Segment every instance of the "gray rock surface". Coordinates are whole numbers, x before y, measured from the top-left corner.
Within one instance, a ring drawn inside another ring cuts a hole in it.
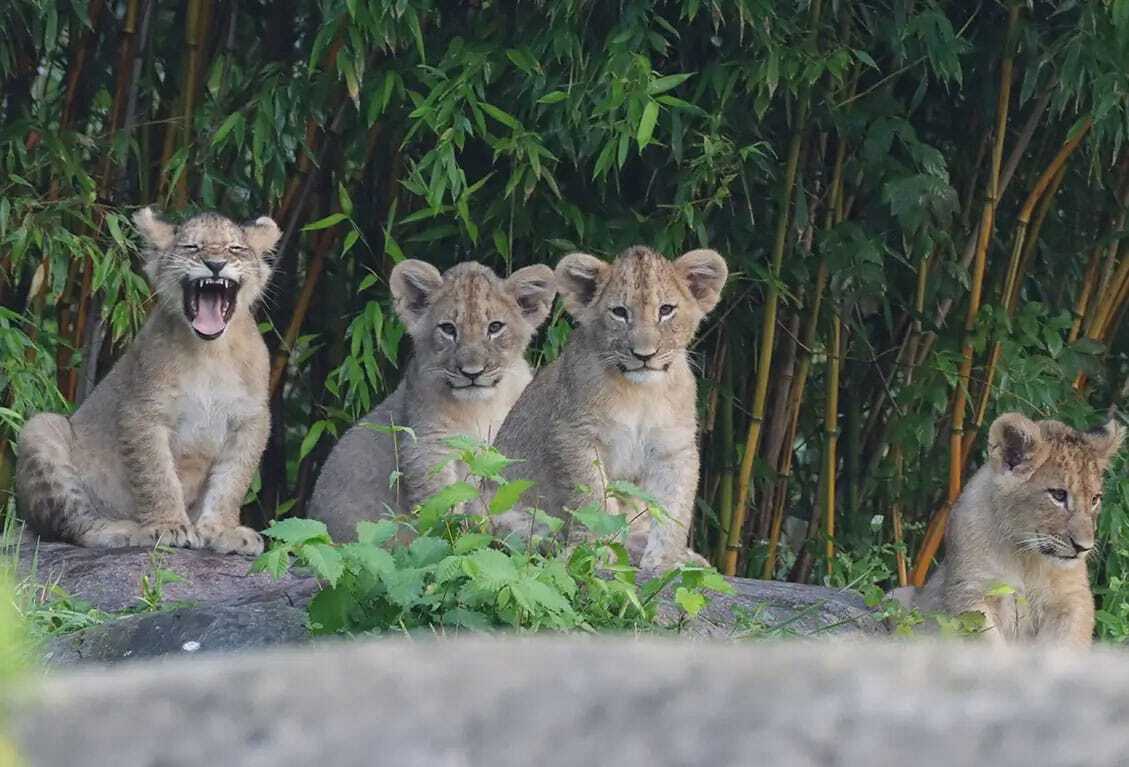
[[[98,609],[113,612],[137,606],[141,577],[153,569],[152,550],[137,548],[109,549],[89,549],[58,543],[37,542],[25,533],[19,552],[21,568],[25,573],[33,572],[40,583],[58,583],[67,593],[85,600]],[[290,573],[277,582],[265,574],[247,575],[252,559],[246,557],[172,548],[162,557],[160,566],[181,576],[184,582],[168,584],[163,592],[167,602],[189,602],[198,605],[229,605],[283,600],[295,606],[303,606],[316,591],[316,584],[311,577]]]
[[[176,610],[125,617],[53,640],[45,650],[47,663],[112,662],[183,653],[187,644],[197,654],[307,641],[304,609],[318,588],[314,578],[293,571],[277,582],[265,574],[248,575],[251,559],[175,548],[163,556],[159,566],[176,573],[184,580],[164,587],[165,602]],[[686,637],[719,639],[766,633],[806,636],[885,633],[885,629],[872,618],[860,596],[854,592],[767,581],[733,579],[734,595],[711,595],[711,604],[682,630]],[[140,549],[94,550],[56,543],[37,543],[26,535],[20,550],[21,568],[44,583],[57,583],[66,592],[110,613],[137,606],[141,578],[154,569],[151,551]],[[673,602],[672,589],[665,594],[661,615],[673,622],[680,614]]]
[[[915,765],[1021,765],[1124,764],[1129,750],[1129,655],[1107,650],[1081,654],[1049,648],[994,648],[976,643],[810,642],[736,644],[540,637],[528,640],[377,641],[342,643],[240,656],[163,660],[50,678],[16,709],[9,726],[29,765],[47,767],[78,764],[149,765],[426,765],[430,767],[560,765]]]

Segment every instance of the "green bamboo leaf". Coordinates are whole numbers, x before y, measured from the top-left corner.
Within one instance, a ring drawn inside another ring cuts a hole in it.
[[[334,213],[325,217],[303,227],[301,231],[314,231],[328,228],[346,219],[348,217],[343,213]]]
[[[651,81],[648,85],[648,95],[655,96],[671,90],[687,80],[694,76],[694,73],[684,73],[661,77]]]
[[[660,108],[658,103],[654,101],[649,101],[644,109],[637,129],[636,136],[640,151],[646,147],[650,142],[658,117]]]

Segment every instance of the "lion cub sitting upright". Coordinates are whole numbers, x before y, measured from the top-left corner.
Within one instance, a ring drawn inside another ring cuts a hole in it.
[[[415,259],[396,264],[389,279],[395,309],[413,340],[414,354],[396,390],[341,438],[328,457],[315,486],[309,516],[324,521],[335,540],[352,539],[358,521],[410,511],[430,495],[459,479],[455,464],[447,461],[452,451],[445,441],[454,435],[467,435],[491,442],[509,410],[532,377],[524,353],[534,333],[547,317],[556,293],[552,270],[542,264],[522,268],[503,281],[487,267],[475,262],[460,263],[441,274],[434,266]],[[416,436],[388,431],[390,425],[410,427]]]
[[[525,502],[558,517],[591,502],[604,501],[608,480],[629,480],[654,497],[671,518],[662,525],[653,520],[647,529],[632,529],[630,552],[645,567],[666,567],[699,557],[688,550],[688,538],[699,475],[695,381],[686,350],[704,316],[716,306],[729,271],[723,258],[712,250],[692,250],[673,262],[645,247],[637,246],[625,251],[611,264],[579,252],[564,257],[556,268],[557,288],[577,325],[560,357],[537,375],[510,412],[494,444],[510,459],[524,459],[507,473],[536,482],[524,497]],[[529,524],[520,511],[502,516],[498,523],[517,532]],[[635,515],[646,527],[647,515]]]
[[[264,216],[243,227],[216,213],[201,213],[176,226],[161,220],[147,207],[133,217],[146,242],[145,270],[157,298],[154,310],[127,351],[72,417],[42,413],[30,419],[21,432],[15,481],[18,510],[37,533],[90,547],[149,546],[159,541],[177,547],[204,547],[225,553],[259,554],[263,546],[259,533],[239,525],[240,507],[264,448],[269,430],[268,389],[269,355],[250,310],[269,281],[272,267],[265,258],[281,235],[274,221]]]
[[[1017,412],[1001,415],[989,429],[989,461],[971,478],[953,509],[946,533],[946,559],[911,603],[916,607],[954,614],[975,611],[985,615],[985,633],[992,641],[1038,640],[1089,646],[1094,628],[1094,608],[1085,559],[1095,543],[1095,527],[1101,504],[1103,474],[1123,442],[1124,430],[1115,420],[1083,434],[1055,420],[1032,421]],[[901,588],[897,598],[907,601]]]

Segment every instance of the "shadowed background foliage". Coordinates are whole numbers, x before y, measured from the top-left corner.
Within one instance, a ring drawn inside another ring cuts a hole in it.
[[[937,549],[948,501],[982,457],[987,423],[1005,409],[1089,426],[1120,405],[1128,387],[1123,316],[1129,294],[1129,253],[1121,250],[1129,207],[1129,0],[943,2],[939,0],[437,2],[403,0],[7,0],[0,10],[0,317],[0,480],[10,485],[14,436],[31,412],[76,407],[123,349],[149,308],[127,215],[140,204],[155,203],[177,216],[210,207],[242,219],[268,212],[284,228],[271,294],[258,314],[272,354],[272,437],[246,510],[253,523],[300,513],[334,435],[394,388],[407,345],[389,308],[386,274],[407,256],[444,266],[474,257],[502,272],[579,249],[609,257],[628,244],[649,243],[671,256],[704,245],[722,252],[734,276],[693,350],[700,386],[703,464],[694,542],[731,573],[864,587],[919,578]],[[1106,493],[1101,554],[1094,559],[1101,636],[1128,638],[1129,485],[1117,470]],[[559,312],[535,344],[535,363],[553,358],[569,333]]]

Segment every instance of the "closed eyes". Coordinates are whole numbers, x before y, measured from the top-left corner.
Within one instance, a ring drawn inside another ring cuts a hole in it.
[[[1067,490],[1059,488],[1051,488],[1046,491],[1056,503],[1065,504],[1067,500],[1068,496]]]

